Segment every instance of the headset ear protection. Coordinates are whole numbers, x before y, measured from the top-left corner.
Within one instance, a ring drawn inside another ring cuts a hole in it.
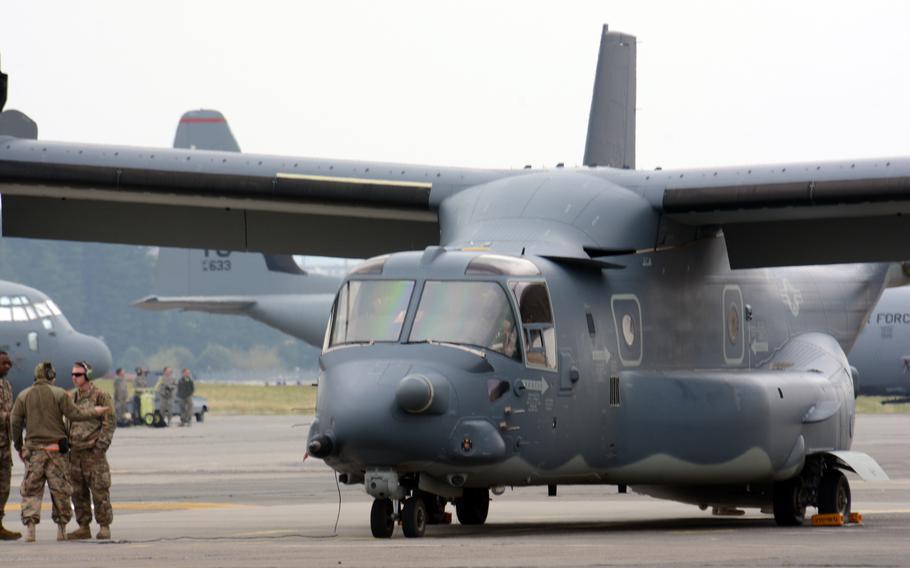
[[[85,370],[85,376],[88,381],[92,381],[94,378],[93,371],[91,365],[86,361],[78,361],[74,364],[81,367]]]
[[[43,369],[45,378],[49,381],[53,381],[56,377],[56,373],[50,361],[44,361],[43,364]]]

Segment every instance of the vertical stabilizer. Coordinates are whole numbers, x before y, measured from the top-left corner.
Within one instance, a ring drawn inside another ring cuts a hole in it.
[[[180,119],[173,144],[174,148],[196,149],[205,150],[240,152],[239,146],[233,135],[227,122],[223,115],[217,110],[199,110],[186,112]]]
[[[608,27],[604,24],[601,40],[591,105],[584,159],[585,166],[604,166],[628,169],[635,169],[635,114],[636,92],[636,40],[634,36],[608,31]]]

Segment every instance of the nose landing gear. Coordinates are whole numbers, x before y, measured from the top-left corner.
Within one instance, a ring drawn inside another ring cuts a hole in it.
[[[387,498],[374,499],[371,510],[370,521],[372,535],[376,538],[390,538],[394,532],[395,520],[395,514],[392,500]]]
[[[451,523],[451,514],[446,512],[447,499],[415,488],[409,497],[395,501],[387,497],[379,497],[374,500],[371,510],[370,521],[372,535],[376,538],[391,538],[396,524],[401,524],[404,535],[410,539],[424,536],[427,525]],[[464,489],[463,496],[455,499],[456,511],[460,523],[464,525],[480,525],[485,523],[489,509],[489,491],[485,488]]]

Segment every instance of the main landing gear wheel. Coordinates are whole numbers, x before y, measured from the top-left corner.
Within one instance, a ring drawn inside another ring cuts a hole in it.
[[[818,509],[820,514],[826,514],[839,513],[843,515],[845,522],[849,519],[851,508],[851,493],[848,480],[844,474],[839,470],[835,469],[830,469],[822,478],[819,486],[818,499]]]
[[[394,530],[394,508],[391,499],[375,499],[372,505],[370,518],[370,522],[372,535],[376,538],[390,538]]]
[[[415,496],[406,500],[402,509],[401,516],[403,533],[406,537],[410,538],[423,537],[427,523],[427,511],[424,499],[419,496]]]
[[[804,498],[805,492],[802,481],[798,476],[788,480],[775,483],[773,487],[773,512],[776,523],[780,526],[799,526],[803,524],[805,515],[806,506]]]
[[[481,525],[485,523],[489,509],[489,493],[487,488],[466,488],[463,492],[463,496],[455,500],[456,512],[459,522],[463,525]]]

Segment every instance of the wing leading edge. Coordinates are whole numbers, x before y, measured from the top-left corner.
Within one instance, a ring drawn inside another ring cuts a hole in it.
[[[430,199],[431,189],[443,193],[464,184],[467,178],[488,179],[482,175],[445,168],[415,170],[413,166],[342,161],[307,160],[217,152],[64,144],[0,137],[0,191],[3,195],[3,231],[10,236],[259,251],[365,257],[389,251],[419,249],[439,242],[438,216]]]

